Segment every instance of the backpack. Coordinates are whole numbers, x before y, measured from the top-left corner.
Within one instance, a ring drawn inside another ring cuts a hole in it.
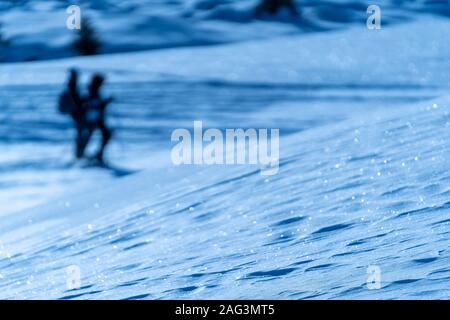
[[[61,95],[59,101],[59,112],[63,114],[72,114],[76,109],[76,104],[72,96],[69,91],[64,91]]]

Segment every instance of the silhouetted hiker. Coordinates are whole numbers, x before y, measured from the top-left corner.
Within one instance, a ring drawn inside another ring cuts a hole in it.
[[[106,147],[112,136],[111,130],[107,127],[105,119],[105,111],[107,106],[112,100],[112,98],[103,99],[101,96],[100,90],[105,80],[103,76],[99,74],[95,74],[92,78],[89,88],[89,95],[83,102],[84,115],[83,119],[86,127],[86,134],[82,134],[82,140],[80,144],[80,154],[83,155],[86,147],[93,133],[97,129],[101,130],[102,140],[100,149],[94,158],[100,164],[104,164],[103,154]]]
[[[261,0],[260,4],[256,7],[256,15],[258,16],[262,14],[263,13],[268,13],[273,15],[277,14],[279,10],[283,8],[283,7],[289,10],[292,15],[296,16],[300,15],[299,14],[298,10],[294,2],[294,0]]]
[[[74,122],[75,127],[77,131],[76,140],[76,157],[80,158],[84,155],[80,147],[83,140],[83,135],[87,135],[86,125],[84,119],[83,100],[80,95],[78,89],[78,71],[74,69],[70,69],[70,75],[66,90],[61,94],[59,104],[59,110],[61,113],[70,115]]]

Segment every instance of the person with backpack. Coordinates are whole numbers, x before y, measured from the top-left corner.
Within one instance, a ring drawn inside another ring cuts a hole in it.
[[[95,130],[100,130],[102,141],[99,151],[93,159],[98,162],[99,165],[104,165],[104,160],[103,158],[105,149],[112,136],[112,131],[108,127],[106,123],[106,108],[113,98],[102,98],[100,90],[105,80],[104,76],[100,74],[95,74],[92,78],[89,88],[89,96],[83,100],[82,107],[84,114],[83,119],[86,129],[86,133],[82,135],[82,139],[79,146],[81,155],[83,155],[86,147],[88,144],[91,137]]]
[[[75,145],[76,145],[75,155],[78,160],[83,157],[84,149],[83,151],[81,147],[86,135],[88,134],[86,125],[84,119],[83,100],[79,92],[78,87],[78,71],[75,69],[70,69],[70,75],[69,80],[67,84],[67,87],[60,97],[59,104],[59,109],[60,113],[70,115],[74,123],[77,132],[76,137]]]

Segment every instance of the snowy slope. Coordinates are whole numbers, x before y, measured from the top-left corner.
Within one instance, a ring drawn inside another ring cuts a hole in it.
[[[421,18],[413,23],[396,25],[384,30],[373,32],[359,26],[340,31],[299,36],[280,37],[268,40],[199,48],[184,48],[52,61],[0,65],[0,144],[2,151],[0,162],[0,215],[49,201],[65,192],[73,192],[88,186],[93,180],[107,182],[113,178],[109,172],[74,167],[72,163],[72,131],[70,121],[56,112],[56,101],[69,67],[76,66],[82,71],[84,85],[93,71],[102,71],[108,76],[107,94],[112,94],[116,99],[110,110],[110,122],[116,133],[107,155],[112,164],[122,169],[138,170],[163,166],[169,161],[170,137],[172,130],[182,127],[191,128],[193,120],[202,119],[206,126],[224,128],[250,127],[259,128],[280,128],[283,135],[349,118],[354,114],[374,109],[390,109],[396,106],[434,98],[447,93],[450,80],[450,44],[445,40],[450,23],[444,19]]]
[[[448,20],[422,18],[412,23],[397,25],[375,33],[357,26],[333,33],[320,33],[302,37],[287,37],[206,48],[190,48],[45,62],[0,65],[1,192],[2,222],[0,229],[0,298],[412,298],[448,298],[449,256],[448,170],[449,98],[429,99],[448,93],[450,44],[445,41]],[[104,172],[69,166],[71,130],[68,121],[55,113],[55,99],[68,66],[79,66],[84,73],[101,70],[109,75],[108,92],[120,97],[110,112],[118,133],[107,157],[118,165],[134,169],[150,169],[119,180]],[[210,127],[278,127],[282,134],[280,174],[263,178],[256,167],[173,167],[168,160],[171,130],[191,126],[194,119],[203,119]],[[82,289],[67,291],[66,267],[75,264],[82,269]],[[366,290],[367,265],[381,266],[383,289]],[[48,201],[41,206],[13,214],[12,199],[27,206]]]
[[[293,19],[281,12],[278,17],[264,17],[257,19],[253,16],[258,0],[182,0],[178,1],[158,0],[137,1],[101,0],[88,0],[70,1],[58,0],[42,1],[38,0],[8,1],[0,2],[0,30],[8,45],[4,46],[0,42],[0,61],[27,61],[59,58],[77,55],[71,46],[76,32],[66,29],[67,7],[74,4],[79,5],[82,11],[82,17],[88,17],[93,24],[102,43],[101,53],[121,52],[172,47],[207,45],[274,37],[282,35],[301,34],[339,29],[354,25],[365,26],[368,4],[363,0],[298,1],[298,6],[302,16],[298,19]],[[385,26],[412,20],[418,15],[450,16],[450,8],[447,1],[411,1],[403,2],[383,0],[375,2],[382,7],[382,21]]]
[[[236,86],[248,84],[282,84],[302,86],[346,86],[351,89],[357,86],[385,87],[397,85],[399,90],[407,86],[445,86],[450,77],[449,72],[444,72],[448,67],[450,44],[441,40],[446,37],[449,24],[448,18],[424,17],[408,23],[396,25],[377,31],[369,31],[364,24],[337,31],[304,35],[296,34],[269,39],[248,41],[243,43],[195,48],[181,48],[122,54],[114,54],[85,58],[75,58],[41,62],[1,65],[0,85],[31,84],[60,84],[65,80],[67,69],[75,65],[85,72],[101,71],[108,72],[109,80],[114,82],[147,81],[189,81],[230,82]]]
[[[449,98],[433,104],[425,103],[389,114],[377,113],[286,137],[282,141],[282,163],[279,174],[269,178],[261,176],[257,170],[246,167],[201,168],[185,167],[146,172],[121,180],[111,187],[76,197],[61,198],[59,202],[29,211],[14,219],[4,219],[10,223],[1,228],[2,239],[9,239],[2,245],[1,274],[1,298],[317,298],[442,298],[448,297],[450,216],[448,202],[448,172]],[[78,290],[66,291],[65,268],[74,264],[81,267],[83,287]],[[382,290],[368,290],[365,285],[367,265],[380,265],[382,272]]]

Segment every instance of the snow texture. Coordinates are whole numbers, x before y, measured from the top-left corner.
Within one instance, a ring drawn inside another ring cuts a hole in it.
[[[232,39],[221,45],[181,48],[171,44],[169,49],[76,58],[64,53],[61,60],[0,64],[0,217],[0,299],[159,299],[174,298],[197,299],[402,299],[447,298],[449,294],[450,258],[449,169],[450,100],[448,96],[450,43],[446,40],[450,21],[431,12],[413,13],[420,5],[389,11],[387,27],[371,32],[359,20],[360,6],[345,6],[347,11],[332,25],[326,11],[342,2],[335,1],[319,6],[305,3],[305,13],[322,17],[318,21],[332,29],[325,32],[292,33],[293,23],[268,21],[240,22],[249,6],[227,2],[212,10],[207,1],[185,1],[180,6],[161,4],[161,11],[170,17],[139,7],[140,1],[129,1],[116,11],[136,10],[149,25],[157,22],[165,31],[168,21],[190,36],[201,26],[211,24],[230,36],[235,23],[254,32],[260,25],[285,31],[257,38]],[[192,128],[193,120],[201,120],[210,128],[281,128],[280,173],[269,177],[261,176],[258,168],[250,166],[174,166],[170,161],[170,134],[174,128]],[[83,72],[83,82],[94,70],[108,74],[107,91],[117,98],[109,113],[116,135],[107,156],[114,169],[85,168],[73,163],[70,143],[74,133],[67,119],[56,113],[56,99],[69,67],[76,66]],[[366,285],[368,265],[380,266],[382,289],[369,290]],[[67,289],[67,266],[78,265],[81,272],[81,289]],[[3,2],[6,27],[27,11],[8,8]],[[185,26],[173,22],[184,15],[196,21]],[[29,1],[30,8],[42,6],[41,2]],[[51,26],[39,25],[51,31],[54,19],[46,19]],[[39,58],[53,58],[54,51]],[[111,40],[109,47],[119,46]]]

